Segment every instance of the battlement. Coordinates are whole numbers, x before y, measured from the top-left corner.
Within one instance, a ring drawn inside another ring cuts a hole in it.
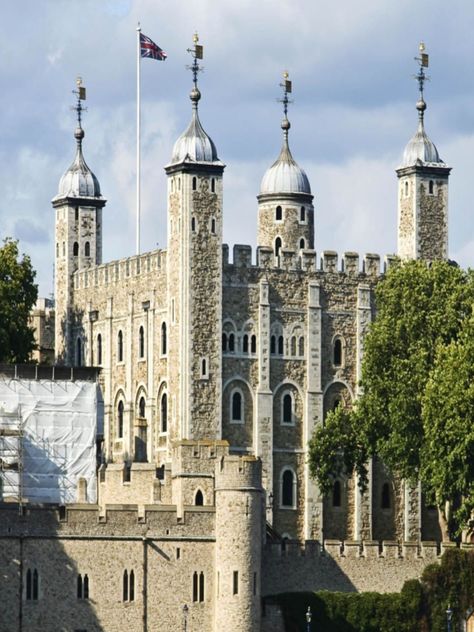
[[[229,445],[227,441],[217,440],[182,440],[172,445],[172,468],[173,476],[190,473],[204,473],[214,476],[215,462],[229,453]]]
[[[117,284],[128,278],[138,277],[149,274],[155,274],[166,270],[166,250],[159,249],[146,253],[122,259],[76,271],[74,274],[74,289],[82,289],[92,287],[104,287]]]
[[[100,467],[98,475],[99,489],[98,499],[101,507],[112,504],[134,504],[143,505],[160,503],[165,495],[162,491],[166,484],[166,470],[157,469],[155,465],[146,463],[134,463],[129,467],[124,463],[109,463]]]
[[[287,249],[281,249],[278,257],[272,248],[259,246],[256,252],[256,263],[252,264],[252,248],[248,245],[233,245],[233,263],[229,262],[229,245],[223,244],[223,266],[230,268],[257,268],[267,270],[276,269],[288,271],[304,271],[326,273],[330,274],[341,273],[355,276],[361,274],[372,277],[380,276],[386,272],[396,259],[396,255],[384,255],[382,266],[380,254],[366,253],[361,260],[359,254],[351,251],[343,253],[340,259],[338,253],[333,251],[323,251],[319,259],[316,251],[307,249],[298,251]]]
[[[260,459],[252,456],[241,456],[229,455],[221,458],[216,467],[216,491],[228,489],[251,488],[262,490],[261,478],[262,464]]]

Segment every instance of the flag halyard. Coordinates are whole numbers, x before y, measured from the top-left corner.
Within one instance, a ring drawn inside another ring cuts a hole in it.
[[[166,52],[164,51],[155,43],[148,37],[140,33],[140,45],[141,57],[149,58],[157,60],[166,60],[167,56]]]

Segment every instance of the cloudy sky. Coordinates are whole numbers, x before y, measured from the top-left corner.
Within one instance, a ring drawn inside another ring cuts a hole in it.
[[[54,221],[50,200],[56,193],[59,179],[74,157],[73,89],[76,76],[81,75],[87,88],[84,153],[108,200],[104,215],[104,261],[134,254],[136,58],[136,26],[139,19],[143,31],[169,53],[166,63],[143,59],[142,66],[142,251],[166,246],[166,205],[164,165],[168,162],[173,143],[189,122],[191,77],[185,68],[193,33],[196,29],[205,48],[204,72],[200,76],[202,124],[215,142],[221,159],[226,163],[225,182],[224,241],[255,245],[258,191],[262,175],[279,153],[281,108],[277,102],[281,72],[287,68],[293,81],[290,144],[295,158],[307,172],[315,197],[317,250],[390,253],[396,250],[396,177],[394,171],[400,161],[404,146],[416,129],[416,82],[412,79],[419,40],[424,40],[430,57],[426,126],[444,161],[453,167],[450,186],[450,256],[465,266],[474,267],[473,169],[474,165],[474,3],[469,0],[341,0],[332,3],[319,0],[50,0],[26,0],[4,3],[0,28],[0,235],[18,237],[21,249],[30,254],[37,270],[41,296],[52,292]]]

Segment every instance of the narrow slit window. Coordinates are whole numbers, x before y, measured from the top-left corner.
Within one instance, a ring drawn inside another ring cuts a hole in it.
[[[242,421],[242,396],[240,392],[237,391],[232,394],[232,421]]]
[[[201,571],[199,577],[199,600],[200,602],[204,602],[205,597],[204,582],[204,575],[203,571]]]
[[[127,602],[129,599],[129,580],[128,571],[124,569],[123,576],[123,591],[122,589],[123,594],[122,597],[124,602]]]
[[[211,233],[214,234],[216,233],[216,220],[213,218],[211,221]]]
[[[275,212],[275,219],[278,221],[282,220],[282,208],[281,206],[277,206]]]
[[[304,206],[303,205],[300,209],[300,220],[301,222],[305,222],[306,220],[306,210]]]
[[[245,354],[246,353],[248,352],[248,336],[246,333],[243,337],[242,344],[242,350]]]
[[[99,333],[97,337],[97,362],[100,366],[102,363],[102,337],[100,333]]]
[[[215,178],[212,178],[211,181],[211,192],[214,193],[215,193]]]
[[[341,339],[337,338],[334,342],[333,355],[333,360],[334,366],[341,366],[342,364],[342,343]]]
[[[83,356],[82,347],[82,341],[80,337],[77,338],[76,355],[76,364],[78,367],[82,366],[82,354]]]
[[[431,194],[431,196],[434,192],[434,184],[433,180],[430,180],[429,183],[429,194]]]
[[[167,402],[167,394],[165,393],[164,392],[161,398],[161,432],[166,434],[167,430],[167,419],[168,415]]]
[[[196,228],[196,222],[195,217],[192,217],[191,222],[191,228],[192,232],[195,232]]]
[[[290,348],[291,346],[291,354],[292,356],[296,356],[296,338],[297,337],[293,336],[291,338]]]
[[[86,240],[84,250],[85,257],[90,257],[90,242]]]
[[[278,353],[279,355],[283,355],[284,353],[284,340],[283,336],[279,336],[278,341]]]
[[[275,354],[276,352],[276,337],[273,335],[272,334],[270,341],[270,352],[271,354]]]
[[[293,424],[292,403],[292,398],[290,394],[286,393],[283,397],[283,415],[282,419],[283,423],[288,424]]]
[[[299,339],[299,344],[298,342],[299,349],[298,347],[299,356],[302,357],[304,356],[304,338],[302,335]]]
[[[198,602],[198,573],[195,571],[193,574],[193,602]]]
[[[192,179],[192,189],[194,192],[197,188],[197,179],[198,178],[194,177]]]
[[[256,337],[257,336],[253,335],[251,337],[251,353],[256,353]]]
[[[235,350],[235,337],[233,333],[232,332],[229,336],[229,350],[230,352],[234,352]]]
[[[166,355],[167,351],[167,331],[166,324],[164,321],[161,326],[161,351],[162,355]]]
[[[295,493],[294,488],[295,484],[295,480],[293,472],[288,469],[283,472],[282,478],[281,495],[281,503],[283,507],[294,507],[295,503]]]
[[[301,238],[299,244],[299,248],[301,249],[305,249],[305,242],[304,238]]]
[[[281,238],[279,237],[277,237],[275,241],[275,256],[279,256],[282,245]]]
[[[135,593],[135,580],[134,571],[132,570],[131,569],[129,578],[130,582],[129,589],[129,601],[134,601]]]
[[[143,326],[140,326],[139,331],[139,356],[142,360],[145,356],[145,337],[144,330]]]
[[[117,435],[118,439],[123,437],[124,415],[124,406],[123,401],[119,401],[117,409]]]
[[[238,571],[233,571],[233,595],[237,595],[239,591],[239,578]]]
[[[227,350],[227,334],[224,332],[223,331],[222,338],[222,351],[226,352]]]
[[[74,242],[73,247],[73,256],[76,257],[79,255],[79,246],[78,242]]]
[[[123,360],[123,333],[121,330],[118,332],[117,357],[118,362],[122,362]]]

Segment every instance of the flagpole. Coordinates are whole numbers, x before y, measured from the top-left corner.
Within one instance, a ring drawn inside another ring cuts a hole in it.
[[[140,38],[141,28],[139,22],[136,31],[137,29],[137,145],[136,168],[136,175],[137,179],[136,186],[136,254],[140,255],[140,174],[140,125],[141,121],[140,112],[140,73],[141,45]]]

